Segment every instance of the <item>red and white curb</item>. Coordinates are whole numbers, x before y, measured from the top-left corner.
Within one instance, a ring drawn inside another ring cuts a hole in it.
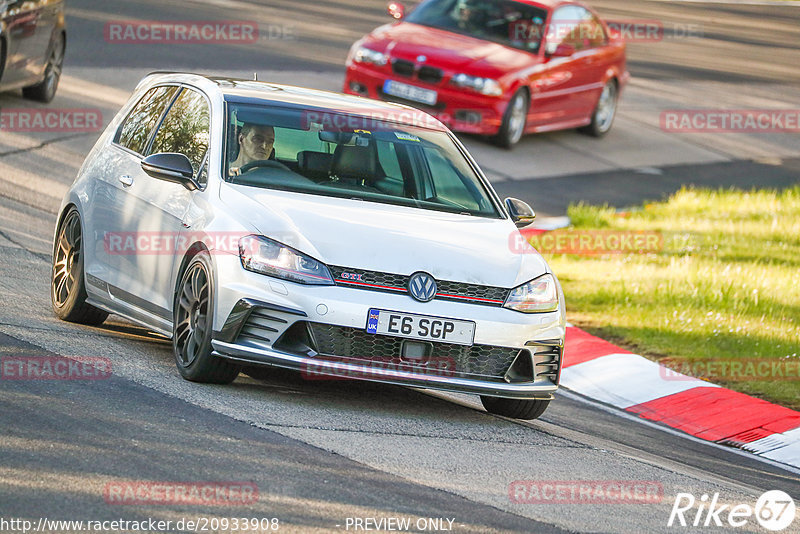
[[[666,367],[623,349],[572,326],[568,326],[564,354],[564,367],[561,374],[561,385],[588,398],[605,403],[647,420],[657,422],[704,440],[739,448],[765,458],[795,467],[800,467],[800,412],[783,407],[694,378],[676,372]]]
[[[587,398],[602,402],[644,419],[656,422],[704,440],[738,448],[768,459],[795,467],[800,467],[800,412],[718,386],[714,384],[678,373],[662,365],[630,352],[568,324],[565,346],[564,367],[561,374],[561,385]],[[534,233],[542,233],[570,226],[569,217],[540,218],[531,228]]]

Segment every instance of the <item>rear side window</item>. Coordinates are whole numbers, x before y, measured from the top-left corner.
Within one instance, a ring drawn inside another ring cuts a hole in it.
[[[139,154],[144,154],[149,140],[154,129],[167,106],[174,96],[177,89],[176,87],[157,87],[148,91],[132,110],[117,133],[115,140],[118,144]]]
[[[590,13],[590,19],[588,23],[588,30],[590,45],[592,47],[600,47],[608,44],[607,36],[603,26],[599,19]]]
[[[551,22],[551,30],[548,36],[548,41],[546,45],[546,53],[550,54],[554,53],[557,47],[562,44],[572,46],[577,52],[590,46],[589,32],[590,28],[587,24],[591,21],[592,15],[583,8],[579,6],[569,5],[557,9],[554,13]]]
[[[170,152],[183,154],[188,157],[196,174],[200,169],[209,145],[210,135],[210,112],[208,103],[200,93],[189,89],[184,89],[169,110],[157,132],[150,153]]]

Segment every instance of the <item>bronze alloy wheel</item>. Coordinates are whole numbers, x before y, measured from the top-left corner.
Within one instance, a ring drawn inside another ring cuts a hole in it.
[[[80,215],[76,209],[72,208],[64,218],[59,228],[53,251],[53,260],[51,274],[51,299],[53,310],[63,320],[91,325],[99,325],[107,318],[108,313],[87,303],[87,295],[83,277],[83,242]]]
[[[214,354],[211,343],[212,337],[214,301],[213,269],[210,255],[205,250],[194,256],[180,277],[176,290],[174,303],[173,348],[176,364],[181,375],[190,381],[213,383],[230,383],[238,376],[240,370],[239,366]]]
[[[51,289],[53,302],[59,308],[65,307],[70,297],[76,289],[76,266],[80,259],[82,238],[81,233],[80,220],[77,212],[71,211],[63,223],[57,241],[54,257]]]
[[[202,262],[194,262],[186,272],[182,280],[177,301],[175,335],[175,344],[176,354],[184,366],[191,366],[198,357],[208,330],[210,310],[210,291],[208,274]]]

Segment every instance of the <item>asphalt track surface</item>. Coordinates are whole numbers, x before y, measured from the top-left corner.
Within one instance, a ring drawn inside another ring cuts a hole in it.
[[[98,356],[111,359],[113,375],[109,380],[60,382],[0,381],[0,518],[65,519],[220,517],[279,517],[283,531],[344,531],[347,517],[453,517],[456,532],[651,532],[685,530],[665,527],[677,492],[719,494],[723,502],[752,504],[764,490],[779,489],[800,497],[799,473],[619,415],[571,394],[560,395],[539,422],[521,423],[485,414],[472,398],[360,383],[307,381],[289,376],[258,382],[242,375],[232,386],[202,386],[180,380],[166,341],[118,318],[97,329],[57,322],[49,308],[48,275],[55,207],[97,135],[0,133],[0,355]],[[631,68],[636,80],[627,92],[615,130],[600,142],[570,131],[529,137],[510,154],[476,139],[466,139],[500,192],[531,200],[541,212],[559,216],[570,202],[582,200],[625,206],[667,194],[686,183],[716,186],[790,185],[798,181],[798,137],[787,134],[678,136],[658,130],[658,110],[707,106],[799,108],[797,59],[799,7],[623,1],[594,3],[608,16],[703,24],[704,38],[631,45]],[[63,87],[52,107],[98,107],[107,123],[140,77],[153,69],[194,70],[245,76],[257,70],[260,78],[330,89],[341,86],[341,64],[351,41],[385,20],[382,3],[217,1],[187,2],[69,2],[69,50]],[[245,46],[110,45],[103,41],[103,24],[116,19],[179,20],[257,20],[262,30],[292,28],[292,37]],[[193,481],[252,481],[259,487],[259,502],[248,507],[114,506],[103,501],[104,484],[122,480]],[[510,501],[507,489],[515,480],[655,480],[664,486],[664,502],[650,505],[520,504]],[[31,107],[16,94],[0,95],[2,108]]]

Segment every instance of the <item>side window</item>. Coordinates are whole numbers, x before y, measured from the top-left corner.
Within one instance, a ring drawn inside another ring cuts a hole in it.
[[[598,47],[605,46],[608,42],[606,33],[601,22],[596,16],[589,14],[590,18],[587,23],[589,44],[592,47]]]
[[[172,99],[177,89],[176,87],[157,87],[148,91],[145,95],[136,105],[129,114],[118,131],[115,140],[119,144],[139,154],[143,154],[146,148],[152,132],[168,104]]]
[[[465,185],[458,173],[451,163],[440,154],[438,150],[426,147],[424,150],[429,167],[431,175],[434,179],[437,198],[454,203],[464,208],[471,210],[477,210],[481,208]]]
[[[577,6],[564,6],[555,11],[551,20],[551,24],[547,34],[546,54],[551,54],[555,52],[558,46],[562,44],[572,46],[577,51],[581,50],[585,48],[586,28],[586,18],[592,16],[584,8]]]
[[[210,136],[210,112],[208,103],[200,93],[185,88],[175,101],[165,117],[155,137],[150,153],[171,152],[185,154],[191,162],[195,173],[199,171],[209,146]]]
[[[274,150],[276,159],[281,159],[287,161],[297,161],[299,151],[316,151],[327,152],[327,143],[320,140],[312,145],[309,141],[308,135],[305,131],[286,128],[274,128],[275,132]]]
[[[383,141],[376,141],[379,162],[386,176],[392,178],[403,180],[403,176],[396,152],[394,143]]]

